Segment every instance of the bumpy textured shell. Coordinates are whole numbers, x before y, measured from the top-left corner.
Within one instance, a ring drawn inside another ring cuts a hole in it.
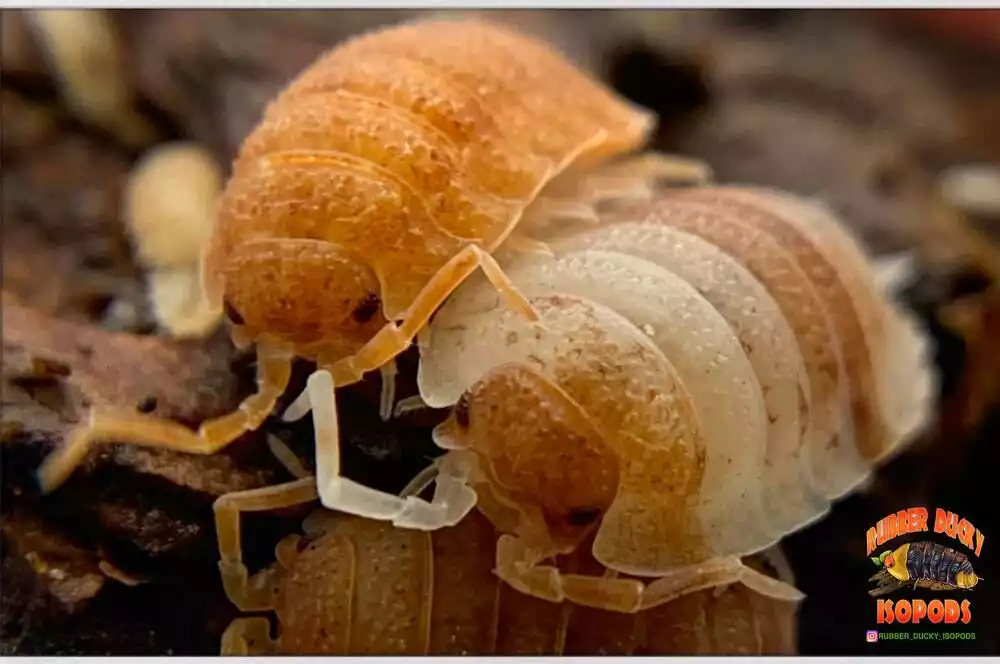
[[[643,145],[654,118],[616,96],[543,43],[483,21],[439,19],[404,24],[356,37],[334,48],[294,80],[268,108],[261,123],[245,140],[224,196],[212,245],[206,257],[206,291],[215,302],[221,298],[231,274],[230,258],[237,247],[264,237],[324,240],[375,271],[386,318],[397,318],[441,265],[471,241],[491,250],[507,236],[542,186],[568,167],[584,166]],[[321,283],[302,283],[301,288],[324,287]]]
[[[602,564],[622,572],[657,575],[676,565],[717,555],[744,555],[823,514],[830,500],[860,483],[875,462],[892,452],[926,420],[932,396],[927,341],[911,321],[876,290],[865,255],[843,227],[825,211],[786,194],[749,188],[705,187],[666,192],[653,201],[602,212],[599,224],[539,226],[534,230],[554,251],[554,257],[519,254],[504,257],[503,268],[542,312],[542,320],[532,324],[511,314],[483,279],[472,279],[447,302],[421,339],[420,393],[428,403],[444,407],[509,362],[527,363],[559,386],[596,421],[621,460],[622,478],[617,495],[601,521],[592,552]],[[520,440],[531,436],[532,415],[519,403],[522,431],[495,431],[499,440]],[[695,451],[704,465],[676,452],[685,449]]]
[[[307,536],[296,553],[279,557],[284,581],[277,599],[278,637],[275,652],[283,654],[377,655],[604,654],[793,654],[798,603],[778,601],[754,592],[741,584],[695,593],[639,614],[618,614],[566,604],[554,604],[516,592],[493,575],[497,533],[485,518],[474,511],[457,526],[430,533],[392,528],[390,524],[321,512],[307,527]]]

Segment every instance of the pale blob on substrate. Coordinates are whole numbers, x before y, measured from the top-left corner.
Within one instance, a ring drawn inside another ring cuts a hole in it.
[[[106,11],[94,9],[49,9],[27,11],[26,16],[60,85],[62,95],[74,113],[85,122],[91,123],[113,134],[129,146],[140,147],[153,143],[157,137],[154,128],[137,110],[133,94],[128,82],[125,60],[116,31]]]
[[[795,654],[799,601],[775,599],[740,583],[697,591],[636,614],[615,613],[566,603],[553,603],[522,594],[500,581],[492,572],[498,533],[482,515],[473,512],[457,526],[430,533],[394,528],[390,524],[319,511],[306,521],[304,538],[293,534],[277,547],[277,562],[251,582],[261,590],[257,611],[273,611],[278,625],[273,630],[267,617],[237,618],[225,632],[221,648],[224,655],[282,654],[305,655],[542,655]],[[563,563],[600,570],[600,566],[579,556]]]
[[[139,262],[145,268],[150,300],[159,324],[175,337],[204,338],[222,322],[222,310],[202,296],[201,262],[212,234],[223,184],[222,172],[212,155],[200,145],[180,142],[163,144],[147,152],[135,166],[126,185],[123,197],[123,217]]]

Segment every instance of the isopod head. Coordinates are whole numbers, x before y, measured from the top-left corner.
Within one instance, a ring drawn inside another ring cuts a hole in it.
[[[472,450],[484,463],[489,486],[482,487],[497,503],[487,497],[481,505],[488,512],[504,508],[520,523],[510,523],[512,530],[520,530],[538,546],[564,551],[573,550],[588,533],[592,532],[615,498],[619,483],[619,460],[595,423],[572,398],[550,380],[525,364],[507,364],[496,368],[463,395],[449,419],[434,432],[441,445]],[[544,522],[546,529],[536,528]]]
[[[317,357],[324,354],[345,355],[355,351],[385,323],[381,310],[378,281],[370,269],[352,256],[332,246],[305,240],[284,239],[245,243],[235,248],[226,267],[229,277],[223,308],[230,322],[241,327],[251,340],[265,333],[294,344],[301,352]],[[330,329],[338,330],[338,335],[328,335]]]

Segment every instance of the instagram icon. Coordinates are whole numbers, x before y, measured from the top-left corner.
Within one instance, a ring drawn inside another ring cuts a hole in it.
[[[874,630],[868,630],[866,633],[866,641],[869,643],[873,643],[878,641],[878,632]]]

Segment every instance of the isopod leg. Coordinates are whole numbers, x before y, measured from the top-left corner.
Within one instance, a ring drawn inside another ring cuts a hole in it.
[[[681,596],[700,590],[737,583],[741,583],[759,594],[781,601],[799,602],[804,598],[804,594],[793,585],[761,573],[746,565],[738,557],[724,557],[709,560],[697,565],[681,568],[667,575],[660,577],[645,587],[642,605],[643,609],[652,608],[674,600]]]
[[[648,181],[659,187],[698,184],[704,184],[711,180],[713,176],[710,166],[702,160],[655,152],[649,152],[624,159],[601,171],[610,175]]]
[[[410,406],[403,406],[403,402],[413,398],[405,399],[397,404],[396,399],[396,378],[398,374],[398,369],[394,358],[379,368],[381,380],[380,416],[383,421],[388,421],[402,412],[408,412]],[[297,421],[309,413],[311,407],[308,393],[304,389],[286,408],[281,418],[287,422]],[[321,364],[320,368],[332,370]]]
[[[405,414],[430,408],[419,394],[401,399],[395,406],[393,410],[393,416],[398,417]]]
[[[518,239],[526,233],[543,236],[556,232],[563,233],[574,227],[584,228],[598,225],[601,221],[597,207],[608,204],[623,204],[648,201],[656,191],[667,187],[703,184],[712,179],[711,167],[699,160],[652,152],[628,158],[568,181],[569,189],[556,188],[540,195],[526,210],[519,226]],[[520,240],[513,237],[507,240],[514,250]]]
[[[395,404],[396,386],[396,379],[398,371],[395,359],[392,359],[380,367],[381,381],[381,389],[380,416],[383,421],[388,421],[392,417]]]
[[[273,654],[276,645],[270,636],[270,622],[264,617],[249,617],[235,619],[227,628],[223,634],[221,641],[221,656],[248,656]]]
[[[547,243],[524,234],[512,233],[504,242],[502,247],[512,252],[538,255],[548,257],[554,257],[554,253]]]
[[[38,479],[43,491],[49,492],[61,485],[80,464],[91,447],[96,444],[125,442],[142,446],[162,448],[192,454],[206,455],[216,453],[248,431],[257,429],[274,407],[289,382],[292,356],[288,353],[263,345],[258,348],[258,392],[244,399],[235,412],[203,422],[196,432],[178,423],[154,416],[124,410],[98,409],[92,410],[87,421],[77,426],[66,436],[62,445],[45,459],[38,471]]]
[[[712,178],[710,167],[702,161],[657,153],[648,153],[626,159],[585,178],[578,199],[592,203],[646,201],[657,191],[666,187],[703,184]]]
[[[490,254],[474,245],[468,245],[437,272],[417,296],[399,323],[389,323],[353,356],[337,361],[329,368],[338,387],[356,382],[366,373],[380,367],[404,351],[448,296],[477,269],[482,269],[485,275],[510,306],[530,320],[538,320],[538,314],[530,303],[509,279]]]
[[[647,584],[637,580],[605,576],[567,574],[552,566],[538,564],[537,556],[531,552],[516,538],[504,534],[499,540],[497,550],[497,573],[500,578],[519,591],[554,602],[568,600],[576,604],[609,611],[632,613],[658,606],[699,590],[741,582],[757,592],[779,600],[798,601],[805,596],[793,586],[762,574],[746,566],[736,557],[711,559],[701,564],[679,568]]]
[[[397,527],[425,530],[433,530],[457,524],[475,505],[477,494],[466,484],[467,474],[455,472],[440,472],[431,503],[411,495],[403,498],[362,485],[341,475],[340,468],[340,439],[333,378],[327,370],[318,370],[309,377],[307,387],[313,418],[315,434],[317,483],[321,500],[325,508],[377,520],[390,521]]]
[[[552,602],[570,601],[584,606],[625,613],[635,613],[641,606],[644,585],[636,580],[562,573],[558,568],[550,565],[541,565],[534,554],[527,549],[519,539],[508,535],[500,536],[497,547],[497,575],[517,591]]]
[[[279,438],[269,433],[266,440],[269,450],[279,463],[285,468],[288,473],[297,479],[303,479],[308,477],[312,477],[311,473],[303,466],[299,458],[291,448]]]
[[[242,551],[240,515],[244,512],[266,511],[308,503],[317,499],[316,480],[312,477],[305,477],[284,484],[226,494],[218,498],[213,505],[220,556],[219,566],[224,588],[229,599],[242,611],[261,611],[273,608],[274,587],[273,568],[268,568],[251,578],[242,562]]]

